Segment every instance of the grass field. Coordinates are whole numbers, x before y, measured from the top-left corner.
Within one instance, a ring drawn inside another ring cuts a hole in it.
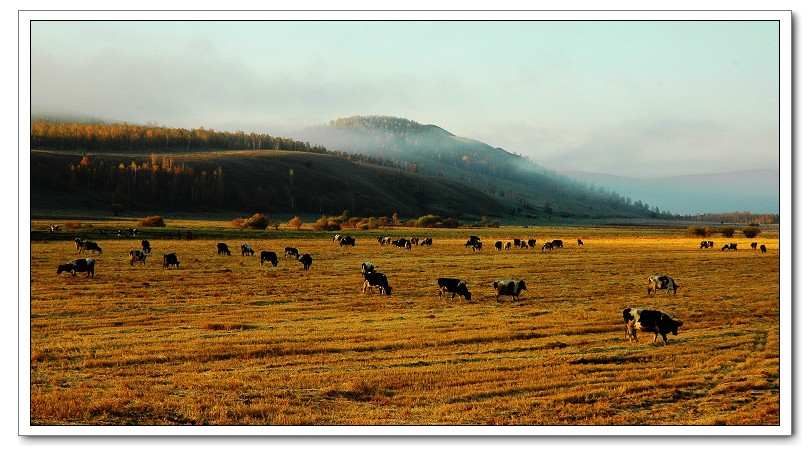
[[[214,240],[155,239],[146,265],[129,266],[128,250],[139,247],[138,239],[98,239],[104,254],[78,254],[71,240],[31,242],[30,397],[31,425],[584,425],[779,425],[780,414],[779,241],[777,231],[767,231],[755,240],[768,246],[767,254],[747,248],[750,240],[736,237],[740,251],[721,251],[723,238],[715,238],[715,249],[699,250],[699,239],[684,237],[682,229],[572,228],[503,228],[495,230],[406,230],[358,233],[357,247],[342,247],[330,240],[334,233],[280,234],[272,238],[246,239],[256,251],[256,256],[239,256],[239,241],[228,236],[232,256],[217,256]],[[639,343],[626,340],[621,313],[626,306],[662,310],[685,322],[666,347],[650,333],[639,333]],[[394,294],[363,296],[360,263],[368,260],[388,276]],[[496,251],[492,244],[514,238],[562,239],[566,246],[546,253],[536,249]],[[437,277],[458,277],[469,283],[472,301],[439,299],[436,287]],[[86,255],[97,259],[95,278],[55,274],[57,265]],[[434,246],[405,250],[375,242],[376,235],[434,237]],[[494,297],[493,280],[523,277],[528,288],[517,301]],[[681,287],[676,296],[646,295],[646,276],[670,274]],[[282,254],[288,244],[314,256],[311,271]],[[281,257],[278,267],[258,264],[260,250],[273,250]],[[467,234],[478,234],[484,241],[484,250],[476,253],[463,246]],[[162,270],[162,253],[177,253],[180,269]]]

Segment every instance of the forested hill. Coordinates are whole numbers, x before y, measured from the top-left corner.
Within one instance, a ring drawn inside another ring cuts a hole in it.
[[[435,125],[427,125],[407,119],[387,116],[356,116],[334,120],[325,125],[308,128],[295,136],[311,143],[354,154],[361,154],[380,162],[394,164],[427,175],[445,177],[470,185],[481,191],[508,201],[522,214],[585,218],[620,217],[645,218],[671,215],[657,208],[650,207],[640,200],[633,201],[628,197],[605,188],[569,178],[536,164],[523,157],[472,139],[457,136]]]

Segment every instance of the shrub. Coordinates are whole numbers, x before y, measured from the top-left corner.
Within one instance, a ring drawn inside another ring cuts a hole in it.
[[[341,230],[340,219],[335,217],[329,218],[323,216],[317,220],[313,226],[313,229],[317,231],[337,231]]]
[[[735,232],[735,228],[728,226],[724,226],[720,228],[717,231],[723,235],[724,237],[729,238],[733,237]]]
[[[139,226],[152,227],[165,227],[166,225],[164,221],[161,216],[153,215],[154,216],[149,216],[139,221]]]
[[[288,222],[291,227],[296,230],[300,230],[302,223],[301,219],[297,216],[295,216]]]
[[[262,214],[256,213],[248,219],[243,219],[239,218],[235,219],[231,222],[231,226],[235,228],[242,229],[251,229],[264,230],[273,223],[266,217]]]
[[[442,222],[442,218],[436,215],[429,214],[421,217],[416,220],[415,225],[418,227],[435,227]]]
[[[706,227],[691,226],[686,229],[686,233],[688,236],[701,237],[705,237],[708,235],[708,231]]]
[[[761,233],[761,229],[756,226],[752,226],[750,225],[746,227],[741,230],[746,238],[753,238],[760,234]]]

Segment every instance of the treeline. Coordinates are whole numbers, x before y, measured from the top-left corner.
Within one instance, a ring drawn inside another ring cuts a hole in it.
[[[674,215],[674,220],[701,222],[713,222],[739,224],[779,224],[779,214],[759,214],[746,211],[735,211],[737,212],[717,213],[710,213],[691,215]]]

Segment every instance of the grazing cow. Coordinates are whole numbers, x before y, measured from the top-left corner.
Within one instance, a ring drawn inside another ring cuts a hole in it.
[[[471,300],[471,294],[468,290],[465,282],[459,279],[451,278],[438,278],[439,296],[442,297],[444,293],[452,293],[451,299],[454,299],[456,295],[463,296],[467,301]]]
[[[474,243],[472,247],[473,247],[472,251],[477,251],[482,250],[483,245],[481,241],[478,241]]]
[[[275,252],[267,251],[261,251],[260,254],[260,265],[262,265],[266,261],[270,262],[274,267],[278,265],[278,260],[277,256]]]
[[[249,245],[250,244],[244,243],[240,245],[242,257],[248,255],[253,256],[254,254],[254,249]]]
[[[528,247],[533,248],[536,246],[536,239],[529,239],[528,243]]]
[[[392,243],[391,237],[384,237],[383,239],[383,243],[390,244]]]
[[[513,244],[516,248],[520,248],[521,246],[521,239],[516,238],[513,240]]]
[[[368,262],[363,262],[361,265],[361,272],[364,277],[367,272],[373,272],[374,270],[374,266],[372,263]]]
[[[339,244],[341,247],[346,246],[350,246],[354,247],[355,245],[355,238],[349,237],[351,236],[346,236],[339,241]]]
[[[680,286],[675,284],[674,280],[671,276],[661,275],[657,275],[655,276],[650,276],[648,279],[648,295],[652,292],[655,294],[658,289],[666,290],[666,293],[668,296],[671,290],[673,294],[677,294],[677,290]]]
[[[298,261],[302,263],[304,270],[308,270],[311,266],[313,261],[312,257],[308,254],[303,254]]]
[[[766,247],[763,243],[763,245],[760,245],[760,249],[761,253],[766,253],[767,251]]]
[[[406,247],[409,242],[411,242],[404,238],[400,238],[400,239],[391,241],[391,244],[396,246],[399,247]]]
[[[552,250],[554,247],[554,245],[550,242],[545,242],[541,250],[544,251],[548,250]]]
[[[528,245],[526,241],[521,241],[520,247],[521,249],[528,248]]]
[[[563,241],[558,239],[556,240],[552,240],[551,243],[554,248],[563,248]]]
[[[419,244],[422,246],[431,246],[433,241],[432,238],[428,237],[427,237]]]
[[[102,250],[97,243],[91,241],[87,241],[85,240],[82,245],[82,247],[79,251],[90,250],[97,251],[100,255],[102,252]]]
[[[584,245],[583,241],[580,239],[578,239],[577,242],[578,245]]]
[[[418,246],[419,242],[419,238],[417,237],[412,237],[410,240],[411,245],[416,246]]]
[[[503,245],[502,241],[496,241],[494,245],[496,249],[500,251],[502,249]]]
[[[68,271],[74,276],[76,275],[76,272],[86,272],[88,277],[94,277],[94,268],[95,260],[91,258],[85,259],[77,259],[65,264],[59,265],[57,269],[57,274]]]
[[[226,255],[230,256],[231,254],[229,249],[225,243],[221,242],[217,244],[218,255]]]
[[[507,242],[504,246],[505,251],[506,250],[510,250],[511,248],[511,244],[512,246],[511,242]]]
[[[76,246],[76,250],[79,251],[81,251],[83,247],[83,243],[82,239],[78,238],[75,238],[74,241]]]
[[[668,344],[666,335],[670,333],[673,335],[678,335],[678,328],[684,324],[680,321],[676,320],[669,315],[663,312],[655,310],[646,310],[631,308],[626,308],[623,312],[623,317],[625,324],[625,336],[638,342],[636,331],[649,332],[654,332],[655,334],[653,342],[657,341],[658,334],[661,334],[664,344]]]
[[[51,225],[49,229],[50,229],[50,232],[55,232],[59,231],[59,225]]]
[[[758,246],[757,242],[752,242],[750,245],[753,250],[756,250],[757,248],[757,244]]]
[[[372,287],[378,287],[380,291],[380,294],[391,295],[392,289],[389,285],[385,274],[377,272],[366,272],[364,275],[364,279],[363,292],[364,296],[369,290],[369,294]]]
[[[178,269],[179,269],[179,262],[175,253],[169,253],[163,255],[163,268],[166,269],[173,265]]]
[[[300,256],[298,251],[297,248],[289,247],[285,247],[285,251],[284,256],[286,258],[289,256],[294,256],[298,260]]]
[[[342,235],[338,234],[336,234],[333,239],[332,242],[341,241],[343,237]]]
[[[728,243],[724,245],[721,250],[723,251],[728,250],[732,250],[736,251],[737,249],[737,243]]]
[[[479,237],[475,235],[470,235],[469,238],[469,240],[473,242],[473,243],[476,242],[480,241],[480,237]]]
[[[704,240],[705,241],[701,241],[700,245],[700,249],[704,249],[704,248],[708,249],[709,248],[708,241]]]
[[[141,242],[142,248],[145,252],[149,254],[151,253],[151,249],[150,242],[147,240],[142,240]]]
[[[130,257],[130,265],[132,266],[135,262],[139,262],[145,266],[146,256],[147,256],[146,251],[135,249],[129,251]]]
[[[129,229],[127,229],[128,236],[135,237],[135,235],[139,233],[137,229],[133,228]]]
[[[527,290],[525,281],[521,279],[514,279],[512,280],[499,280],[494,282],[495,295],[497,303],[499,295],[511,296],[514,302],[518,298],[521,290]]]

